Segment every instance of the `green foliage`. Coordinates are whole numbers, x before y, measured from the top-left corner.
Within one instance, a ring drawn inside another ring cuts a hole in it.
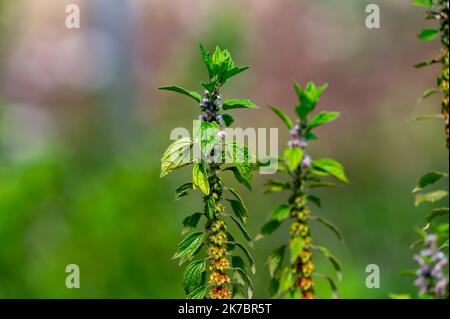
[[[310,215],[310,209],[307,203],[313,203],[320,208],[322,203],[320,198],[316,195],[311,193],[312,189],[320,187],[336,187],[337,183],[326,180],[329,176],[341,182],[348,183],[348,179],[342,165],[334,159],[326,158],[312,160],[306,151],[308,143],[318,138],[312,131],[335,120],[341,115],[337,112],[320,112],[313,114],[320,97],[328,85],[317,86],[311,82],[303,88],[294,80],[294,86],[299,102],[295,109],[298,119],[295,123],[280,107],[268,106],[282,121],[290,130],[292,139],[279,162],[278,172],[286,174],[290,177],[290,181],[276,180],[270,180],[265,185],[265,193],[290,190],[292,194],[287,204],[282,204],[273,209],[269,219],[263,226],[254,240],[258,240],[270,235],[278,229],[284,221],[290,217],[291,223],[289,230],[290,237],[288,247],[290,252],[289,265],[283,268],[283,260],[287,246],[283,246],[270,254],[267,259],[271,279],[269,288],[271,295],[287,298],[315,298],[313,275],[328,282],[331,288],[333,298],[338,298],[337,286],[334,280],[329,276],[314,273],[314,267],[311,260],[313,248],[322,253],[332,264],[336,271],[337,277],[341,281],[342,273],[340,263],[330,251],[324,247],[312,245],[312,236],[309,223],[311,219],[316,221],[334,233],[338,239],[342,240],[341,234],[337,227],[329,221],[323,218]]]
[[[421,40],[426,41],[431,41],[435,39],[438,36],[439,32],[438,30],[434,29],[423,29],[418,36]]]
[[[193,138],[182,138],[172,143],[164,153],[161,160],[161,178],[179,168],[192,164],[192,181],[185,183],[176,189],[176,199],[187,196],[191,190],[200,189],[203,195],[204,208],[203,213],[194,213],[183,220],[183,235],[196,229],[201,218],[205,216],[206,222],[203,230],[189,234],[181,241],[173,258],[179,259],[181,264],[199,254],[203,246],[208,247],[205,255],[192,262],[184,270],[183,284],[188,299],[244,297],[243,288],[248,286],[248,298],[253,295],[253,287],[250,278],[246,273],[244,261],[238,256],[231,254],[235,247],[239,248],[246,257],[253,273],[255,272],[254,260],[244,245],[240,244],[228,230],[228,224],[222,217],[229,217],[230,221],[236,225],[241,235],[249,245],[253,246],[252,238],[245,227],[248,211],[241,196],[233,188],[225,188],[218,172],[229,170],[233,172],[237,181],[251,189],[254,164],[246,146],[229,143],[220,132],[224,125],[229,127],[234,121],[233,117],[222,112],[239,108],[253,109],[258,107],[248,99],[233,99],[223,100],[220,92],[221,86],[231,78],[249,68],[235,66],[230,53],[217,47],[212,54],[199,44],[200,53],[208,72],[208,81],[200,83],[206,90],[203,97],[198,93],[176,86],[164,86],[159,89],[183,94],[198,102],[202,112],[200,125],[194,127]],[[224,190],[229,190],[234,199],[227,199],[235,216],[224,213],[225,208],[222,204]],[[194,159],[191,152],[194,148],[201,153],[199,157]],[[232,161],[224,168],[222,160],[226,157]]]

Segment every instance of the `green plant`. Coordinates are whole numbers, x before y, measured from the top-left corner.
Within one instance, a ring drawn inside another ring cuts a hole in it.
[[[430,89],[424,92],[423,98],[425,98],[432,95],[440,90],[443,94],[443,98],[441,104],[441,115],[444,119],[445,123],[446,143],[448,149],[449,147],[449,48],[449,0],[413,0],[414,4],[428,8],[427,15],[427,19],[437,21],[440,27],[436,28],[431,28],[423,29],[420,33],[418,37],[424,41],[429,41],[433,40],[440,35],[440,39],[442,47],[438,55],[431,60],[422,62],[415,65],[418,68],[438,63],[442,64],[442,70],[437,79],[437,88]]]
[[[414,258],[419,264],[419,269],[410,273],[417,277],[415,284],[419,289],[418,298],[441,298],[448,294],[448,275],[444,274],[443,267],[448,263],[448,259],[443,252],[446,248],[448,253],[448,222],[434,224],[434,219],[441,216],[448,216],[449,210],[448,206],[433,208],[426,219],[426,225],[421,229],[416,229],[421,238],[413,246],[420,244],[424,247]],[[423,95],[423,99],[441,90],[443,96],[441,107],[441,115],[437,116],[443,118],[445,122],[446,146],[449,147],[449,52],[448,48],[449,42],[449,0],[413,0],[413,4],[428,7],[427,18],[439,22],[439,29],[424,29],[419,33],[419,38],[425,41],[430,41],[440,35],[442,48],[437,56],[431,60],[417,64],[416,68],[437,63],[442,63],[442,70],[437,79],[438,88],[427,90]],[[426,193],[420,193],[426,188],[434,184],[443,178],[448,179],[448,173],[434,171],[423,175],[413,192],[415,196],[415,207],[425,203],[432,203],[441,201],[448,198],[448,192],[444,190],[436,190]]]
[[[291,223],[289,230],[290,236],[289,246],[290,250],[290,263],[283,268],[283,261],[287,247],[287,244],[282,246],[269,255],[267,261],[269,268],[271,279],[270,289],[272,296],[295,298],[315,298],[313,275],[323,278],[329,282],[333,291],[333,295],[337,297],[337,288],[334,280],[330,276],[314,273],[313,251],[319,252],[329,259],[336,271],[339,281],[342,275],[340,263],[330,252],[327,248],[315,245],[310,229],[310,220],[314,220],[328,227],[341,240],[341,235],[338,229],[330,222],[316,215],[311,215],[309,202],[321,207],[321,199],[312,193],[315,188],[338,186],[335,182],[324,180],[324,178],[331,177],[344,183],[348,182],[342,165],[331,158],[322,158],[314,160],[306,153],[307,144],[317,138],[313,130],[322,125],[336,120],[341,115],[337,112],[320,112],[312,117],[312,113],[320,97],[327,85],[317,87],[314,83],[308,83],[304,89],[294,81],[294,87],[299,99],[299,103],[295,110],[299,118],[296,124],[278,107],[270,106],[271,110],[275,112],[289,129],[292,138],[279,163],[278,171],[290,177],[290,181],[276,180],[270,180],[266,185],[266,192],[277,192],[287,190],[291,192],[288,203],[277,206],[272,212],[270,219],[262,228],[256,239],[272,234],[286,220],[290,217]]]
[[[180,93],[189,97],[199,103],[202,114],[199,118],[198,125],[194,126],[194,139],[186,137],[177,140],[167,148],[161,160],[161,178],[176,169],[192,164],[193,168],[192,181],[182,185],[176,191],[176,199],[189,195],[189,191],[199,189],[203,194],[204,212],[197,212],[185,218],[183,222],[184,227],[183,234],[195,229],[201,219],[205,219],[204,229],[188,234],[181,242],[174,256],[181,264],[198,256],[200,257],[185,267],[183,285],[188,298],[202,299],[208,296],[213,299],[244,298],[243,287],[248,286],[248,297],[252,296],[252,284],[247,272],[244,260],[236,253],[232,254],[235,248],[239,248],[248,260],[252,271],[255,271],[254,261],[245,246],[235,240],[228,227],[228,221],[233,221],[251,246],[252,240],[244,226],[248,213],[241,196],[233,189],[224,186],[221,176],[222,172],[231,171],[238,181],[251,189],[253,164],[247,148],[232,142],[227,142],[223,128],[233,123],[233,118],[224,111],[240,108],[256,108],[255,104],[246,99],[237,99],[223,100],[220,91],[223,85],[232,77],[244,71],[249,67],[235,67],[230,53],[217,47],[212,55],[200,45],[200,52],[209,74],[209,81],[200,83],[205,90],[203,95],[177,86],[166,86],[159,89]],[[232,197],[226,199],[235,215],[226,214],[223,203],[225,192]],[[196,149],[200,151],[200,156],[192,156]],[[228,156],[232,159],[226,163],[224,159]]]

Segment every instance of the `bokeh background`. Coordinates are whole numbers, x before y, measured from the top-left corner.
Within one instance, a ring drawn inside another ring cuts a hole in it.
[[[434,85],[439,66],[416,70],[411,65],[436,54],[439,42],[423,43],[417,39],[418,30],[427,24],[422,8],[412,6],[409,0],[345,0],[239,0],[220,1],[198,0],[15,0],[0,0],[0,298],[183,298],[182,271],[171,258],[180,238],[181,220],[199,207],[201,199],[197,195],[175,202],[173,190],[189,178],[189,170],[181,170],[159,179],[160,156],[169,143],[169,134],[173,127],[189,127],[198,114],[198,108],[186,98],[156,90],[159,85],[175,84],[200,91],[199,81],[207,77],[196,46],[199,41],[209,48],[219,45],[230,49],[238,65],[252,64],[252,68],[224,88],[225,97],[246,97],[263,106],[269,103],[279,105],[292,115],[296,97],[291,85],[292,78],[303,84],[310,80],[330,84],[318,108],[343,112],[340,120],[319,130],[320,140],[310,148],[314,157],[332,156],[345,164],[351,184],[342,188],[320,191],[324,205],[317,213],[331,220],[341,228],[346,241],[339,242],[323,228],[314,228],[315,242],[330,247],[343,263],[344,279],[340,287],[342,298],[387,298],[390,293],[416,293],[411,278],[399,275],[402,269],[415,267],[409,245],[416,240],[415,225],[422,225],[428,207],[414,208],[411,190],[422,173],[432,170],[448,170],[447,152],[444,146],[442,122],[437,121],[405,122],[414,115],[438,112],[439,97],[430,98],[418,106],[417,100],[423,90]],[[255,235],[273,206],[285,200],[280,195],[262,195],[262,185],[268,176],[255,176],[252,194],[239,186],[250,210],[249,231]],[[257,297],[268,297],[265,256],[287,238],[281,229],[272,239],[259,242],[254,253],[258,267],[254,280]],[[258,110],[234,111],[237,127],[280,127],[280,146],[289,138],[279,120],[263,107]],[[67,30],[65,6],[70,3],[80,4],[82,29]],[[375,2],[381,7],[381,29],[366,29],[365,6]],[[365,266],[376,263],[381,268],[381,288],[372,290],[365,287]],[[81,268],[81,289],[67,289],[65,267],[73,262]],[[327,261],[317,257],[318,268],[327,273],[333,272]],[[330,298],[328,285],[318,283],[319,297]]]

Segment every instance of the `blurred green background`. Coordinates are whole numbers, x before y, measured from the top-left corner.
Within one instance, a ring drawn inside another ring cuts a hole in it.
[[[314,228],[315,243],[329,246],[343,263],[344,279],[340,287],[342,298],[387,298],[390,292],[415,294],[412,280],[399,274],[402,269],[415,267],[409,245],[416,240],[415,225],[422,225],[428,207],[414,208],[411,191],[420,176],[430,170],[449,170],[441,122],[435,121],[405,123],[409,117],[438,111],[438,96],[416,105],[422,90],[434,86],[439,67],[430,67],[419,71],[412,68],[415,63],[434,56],[438,49],[438,42],[424,43],[417,39],[418,30],[427,24],[422,8],[412,6],[409,0],[387,1],[290,0],[274,1],[246,0],[215,1],[197,0],[63,0],[0,0],[0,298],[184,298],[181,286],[182,269],[171,258],[180,237],[181,219],[200,208],[201,198],[197,195],[175,202],[173,189],[190,178],[189,169],[176,172],[163,179],[159,178],[159,158],[169,142],[170,131],[176,127],[189,127],[198,114],[197,106],[185,98],[157,91],[159,85],[176,84],[200,91],[199,81],[207,78],[197,48],[198,41],[210,48],[219,45],[230,49],[238,65],[252,64],[252,68],[224,88],[225,97],[246,97],[263,106],[269,103],[279,105],[292,115],[295,97],[290,80],[330,84],[319,105],[320,109],[342,111],[341,120],[319,130],[321,138],[310,149],[314,157],[332,156],[345,164],[351,184],[342,188],[322,191],[323,209],[315,212],[339,225],[346,242],[338,242],[327,230]],[[262,185],[269,176],[256,176],[252,194],[239,186],[250,210],[249,231],[255,235],[273,207],[286,199],[276,195],[262,195]],[[264,264],[267,254],[288,238],[281,229],[272,239],[259,241],[254,252],[258,268],[254,279],[257,297],[267,297],[268,271]],[[287,141],[288,135],[280,121],[264,107],[258,110],[235,111],[236,127],[280,127],[280,146]],[[81,7],[81,29],[66,29],[65,5],[76,2]],[[375,2],[381,7],[381,29],[366,29],[365,6]],[[376,263],[381,268],[381,288],[372,290],[365,287],[365,266]],[[74,263],[81,268],[81,289],[66,289],[65,266]],[[329,287],[318,282],[318,297],[330,298]],[[333,273],[327,261],[317,257],[316,262],[323,272]]]

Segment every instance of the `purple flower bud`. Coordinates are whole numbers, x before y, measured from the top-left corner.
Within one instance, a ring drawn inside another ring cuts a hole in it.
[[[304,156],[301,163],[302,168],[303,168],[307,169],[311,167],[311,163],[312,161],[310,156],[306,155],[304,155]]]
[[[298,136],[298,130],[294,128],[290,130],[290,134],[292,138],[297,138]]]
[[[290,141],[290,147],[299,147],[299,140],[297,139],[293,139],[295,140]]]
[[[200,121],[206,121],[206,116],[205,115],[201,115],[198,117]]]
[[[299,141],[299,146],[300,148],[305,149],[308,145],[307,140],[303,138]]]

